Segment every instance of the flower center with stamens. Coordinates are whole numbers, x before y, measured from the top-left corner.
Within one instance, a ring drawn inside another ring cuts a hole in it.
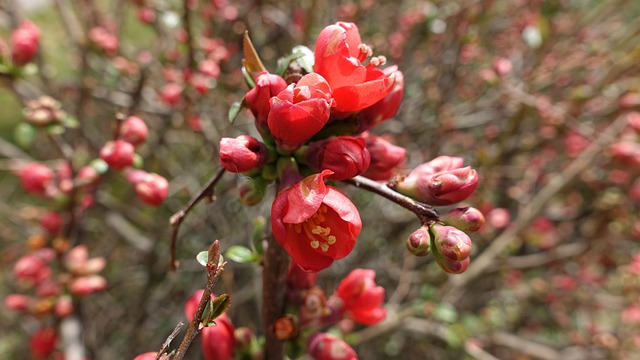
[[[329,208],[324,204],[322,204],[316,213],[304,222],[299,224],[286,224],[292,227],[294,231],[298,234],[304,233],[308,238],[311,248],[315,249],[319,249],[323,252],[327,252],[330,246],[336,243],[337,239],[334,235],[331,234],[331,228],[328,226],[323,226],[326,219],[326,214]]]

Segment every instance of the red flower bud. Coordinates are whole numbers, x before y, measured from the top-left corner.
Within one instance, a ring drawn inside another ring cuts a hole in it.
[[[478,176],[476,171],[470,167],[458,168],[431,173],[440,169],[442,164],[435,164],[435,166],[427,166],[431,163],[427,163],[420,166],[415,169],[406,177],[396,184],[396,190],[419,201],[435,205],[448,205],[459,202],[469,197],[475,190],[478,184]]]
[[[269,156],[268,151],[265,145],[253,137],[246,135],[241,135],[236,138],[222,138],[220,142],[220,151],[219,156],[221,164],[227,171],[235,173],[245,172],[263,166],[267,161]]]
[[[454,227],[435,224],[430,228],[433,236],[433,242],[436,248],[432,251],[437,262],[446,272],[457,274],[464,272],[468,266],[470,261],[469,256],[471,252],[472,246],[471,240],[467,234],[460,230]]]
[[[181,100],[183,90],[183,86],[174,82],[172,82],[165,85],[162,89],[159,95],[161,100],[165,103],[170,106],[174,106],[179,104]]]
[[[102,291],[106,288],[107,284],[106,280],[102,276],[96,275],[91,275],[89,276],[84,276],[73,279],[69,284],[69,290],[73,295],[80,296],[86,296],[98,292]]]
[[[462,167],[464,161],[462,157],[443,156],[439,156],[428,162],[420,165],[411,171],[409,177],[414,176],[418,177],[432,175],[444,171],[457,169]]]
[[[343,180],[351,178],[362,173],[369,167],[370,161],[370,155],[365,146],[365,141],[361,138],[355,138],[347,136],[338,136],[315,142],[311,144],[306,152],[306,156],[309,166],[318,171],[326,169],[333,171],[333,175],[329,176],[330,179],[337,180]]]
[[[269,113],[271,107],[270,100],[272,97],[276,96],[287,87],[286,81],[278,75],[271,74],[267,72],[260,72],[255,79],[255,87],[248,91],[245,97],[245,101],[251,111],[256,118],[256,122],[259,129],[267,126],[267,121]]]
[[[314,51],[315,57],[314,71],[325,78],[331,87],[333,96],[336,100],[336,111],[343,112],[353,112],[369,107],[382,99],[390,93],[393,88],[395,80],[394,74],[386,74],[376,67],[386,61],[381,57],[372,58],[366,66],[362,64],[371,54],[371,49],[361,43],[359,32],[355,24],[340,22],[335,24],[325,27],[319,34]]]
[[[30,351],[32,356],[37,359],[43,359],[48,357],[52,354],[56,347],[57,341],[57,334],[55,329],[51,328],[44,328],[37,331],[30,337],[29,344]]]
[[[73,303],[71,297],[67,295],[58,298],[58,300],[55,305],[54,311],[56,316],[59,318],[63,318],[73,313],[74,309]]]
[[[403,75],[401,71],[397,70],[397,66],[392,66],[383,70],[384,75],[391,75],[395,76],[395,82],[391,91],[389,94],[379,101],[363,110],[358,114],[359,126],[359,132],[365,131],[395,116],[399,108],[403,98],[403,92],[404,86]]]
[[[135,150],[133,144],[120,140],[106,142],[100,152],[100,158],[108,164],[112,169],[121,170],[132,165],[134,162]]]
[[[143,6],[138,9],[137,13],[137,17],[139,21],[146,24],[150,24],[154,22],[156,18],[155,8],[147,6]],[[155,360],[155,355],[154,358]]]
[[[13,268],[13,272],[16,279],[29,281],[34,283],[38,283],[50,277],[51,273],[51,269],[49,268],[46,260],[35,254],[29,254],[18,259]]]
[[[636,167],[640,166],[640,143],[629,141],[621,141],[612,145],[609,150],[614,158],[623,163],[627,165]]]
[[[382,137],[374,136],[370,136],[367,132],[364,136],[366,142],[366,146],[369,151],[371,159],[370,165],[363,175],[368,178],[378,181],[385,181],[391,179],[398,166],[404,161],[406,153],[405,149],[401,147],[393,145]]]
[[[349,275],[341,281],[336,290],[335,296],[341,300],[343,304],[342,311],[355,321],[365,325],[373,325],[383,320],[386,315],[386,310],[381,307],[384,300],[385,292],[384,288],[375,284],[374,279],[376,274],[374,270],[356,269],[349,273]]]
[[[123,140],[135,146],[142,144],[146,140],[148,133],[148,128],[144,121],[140,118],[135,116],[129,116],[121,125],[120,129],[120,133]]]
[[[440,217],[440,221],[447,225],[453,226],[465,232],[476,232],[484,225],[485,219],[483,214],[479,210],[472,207],[466,207],[464,208],[457,208],[450,211],[446,214]]]
[[[279,147],[286,151],[293,151],[318,132],[328,121],[331,109],[335,103],[331,95],[331,88],[323,77],[314,73],[303,76],[296,84],[290,85],[270,100],[270,110],[267,121],[269,129]]]
[[[18,174],[20,178],[22,186],[25,192],[36,194],[45,194],[54,177],[54,172],[46,166],[39,163],[29,163],[22,166],[19,171]]]
[[[310,176],[279,193],[273,203],[271,213],[271,222],[274,235],[279,244],[284,247],[296,264],[306,271],[317,272],[327,267],[335,260],[343,258],[349,254],[355,245],[356,239],[362,227],[360,217],[357,209],[347,197],[334,188],[324,184],[324,178],[332,174],[331,170],[325,170],[321,173]]]
[[[428,229],[422,227],[410,234],[410,235],[406,242],[406,247],[409,252],[416,256],[427,256],[430,251],[430,244],[431,238]]]
[[[42,282],[37,285],[35,291],[37,297],[42,298],[53,297],[57,297],[61,292],[61,286],[57,283],[50,279]]]
[[[157,356],[157,352],[148,352],[146,353],[140,354],[136,356],[133,360],[155,360]]]
[[[91,29],[88,35],[89,40],[99,47],[103,51],[110,56],[114,56],[117,54],[119,46],[119,41],[117,37],[112,33],[103,27],[98,26]]]
[[[155,173],[147,173],[142,178],[142,179],[135,184],[135,191],[138,198],[146,204],[152,206],[158,206],[165,200],[168,194],[169,184],[165,178]]]
[[[314,360],[357,360],[358,358],[354,350],[343,340],[333,335],[326,333],[318,333],[310,336],[307,348],[308,352]]]
[[[15,66],[22,66],[28,63],[34,59],[39,49],[40,31],[36,25],[29,21],[23,21],[14,31],[11,36],[11,42],[12,60]]]
[[[48,234],[52,236],[58,234],[62,228],[63,224],[63,218],[59,213],[51,211],[53,212],[49,212],[42,217],[40,221],[40,226],[46,230]]]
[[[4,298],[4,303],[6,307],[14,311],[19,312],[26,312],[32,305],[34,301],[31,297],[21,294],[11,294]]]

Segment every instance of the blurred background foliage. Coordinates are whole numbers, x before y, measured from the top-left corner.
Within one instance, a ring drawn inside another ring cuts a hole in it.
[[[85,299],[81,304],[84,338],[91,359],[121,359],[157,349],[178,322],[185,321],[182,306],[191,293],[205,284],[206,275],[194,256],[219,238],[224,249],[235,244],[250,245],[254,218],[269,215],[269,200],[250,208],[239,204],[236,189],[243,177],[229,173],[217,188],[215,204],[198,206],[182,226],[178,244],[179,271],[169,272],[169,217],[183,206],[218,168],[217,147],[220,138],[249,132],[253,119],[243,112],[232,125],[226,117],[232,102],[241,100],[247,89],[240,70],[242,34],[247,29],[266,67],[275,72],[277,60],[299,43],[312,48],[319,29],[338,20],[357,23],[362,39],[405,74],[404,102],[395,118],[371,130],[408,149],[407,169],[440,155],[461,156],[480,172],[480,188],[465,203],[482,209],[488,221],[484,229],[472,238],[475,246],[469,275],[446,275],[430,258],[414,258],[403,248],[406,237],[419,226],[413,214],[374,195],[344,186],[360,210],[364,226],[353,254],[319,274],[319,282],[328,294],[353,267],[377,270],[376,282],[386,287],[388,320],[377,326],[363,329],[348,338],[362,359],[630,359],[640,354],[640,273],[639,161],[612,154],[609,145],[623,140],[638,143],[638,133],[625,126],[604,130],[640,105],[640,1],[600,0],[293,1],[223,1],[212,18],[194,17],[194,33],[207,29],[229,53],[220,63],[221,72],[206,95],[193,94],[190,112],[161,103],[158,93],[166,81],[158,74],[172,66],[171,53],[187,51],[176,40],[174,23],[180,22],[181,2],[166,0],[149,1],[158,18],[154,25],[143,24],[136,16],[136,1],[61,0],[34,2],[23,0],[1,4],[0,24],[2,37],[7,40],[14,16],[28,17],[42,29],[41,72],[0,88],[0,220],[0,297],[20,290],[10,271],[15,260],[26,252],[27,238],[40,232],[38,219],[55,205],[25,195],[12,171],[19,163],[35,159],[54,166],[61,161],[45,134],[37,134],[30,148],[16,146],[14,130],[23,119],[20,95],[30,99],[46,93],[63,102],[63,108],[78,119],[82,127],[65,132],[65,140],[74,145],[76,166],[86,165],[109,138],[116,112],[126,107],[141,73],[135,69],[140,53],[151,53],[138,114],[151,128],[150,139],[139,150],[147,168],[170,179],[170,196],[160,208],[150,208],[137,201],[122,174],[110,173],[95,194],[96,203],[80,217],[72,242],[88,244],[91,255],[107,257],[108,290]],[[216,291],[232,294],[229,314],[235,325],[259,329],[260,267],[230,262]],[[40,321],[0,309],[0,352],[5,359],[24,359],[28,335]],[[73,38],[73,25],[83,30],[108,22],[120,39],[119,60]],[[184,117],[193,112],[201,117],[198,125]],[[75,14],[77,25],[66,20],[64,12]],[[194,346],[190,353],[195,359],[200,348]]]

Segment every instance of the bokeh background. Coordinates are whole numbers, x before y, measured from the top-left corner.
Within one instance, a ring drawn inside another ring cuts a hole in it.
[[[96,202],[80,215],[69,242],[86,244],[92,256],[105,256],[108,288],[79,302],[84,339],[90,359],[123,359],[157,349],[179,321],[184,321],[183,304],[193,291],[204,286],[207,276],[194,257],[216,238],[225,247],[250,244],[255,218],[269,215],[269,199],[253,208],[240,204],[236,188],[245,179],[229,173],[216,189],[216,203],[199,205],[183,223],[178,244],[179,271],[169,272],[169,217],[187,202],[218,169],[217,150],[219,138],[251,132],[252,116],[244,112],[231,124],[227,115],[232,102],[240,101],[247,89],[241,70],[242,34],[247,30],[266,67],[275,72],[278,58],[287,55],[296,44],[312,47],[319,29],[338,20],[356,22],[364,42],[405,73],[404,101],[396,117],[371,130],[408,149],[407,169],[440,155],[461,156],[480,173],[480,187],[465,203],[483,210],[488,222],[473,237],[472,264],[464,275],[446,275],[431,258],[416,258],[405,251],[405,240],[419,225],[413,214],[372,194],[343,185],[360,210],[364,228],[353,253],[319,274],[319,283],[329,295],[347,272],[357,267],[377,270],[376,282],[385,287],[388,319],[377,326],[359,329],[348,338],[363,359],[630,359],[640,356],[640,179],[640,88],[640,2],[620,0],[287,1],[194,1],[194,36],[210,39],[197,44],[197,60],[210,49],[220,73],[207,79],[205,95],[191,91],[190,98],[170,107],[161,96],[164,87],[184,63],[185,46],[179,42],[182,1],[6,0],[0,6],[0,34],[6,42],[17,19],[29,18],[42,29],[39,71],[12,82],[3,76],[0,98],[0,297],[22,291],[11,270],[16,259],[28,251],[29,238],[42,232],[38,220],[57,205],[53,201],[25,195],[14,172],[23,163],[36,160],[54,168],[63,161],[47,135],[38,132],[27,147],[16,128],[23,122],[24,100],[47,94],[57,99],[81,124],[61,135],[73,148],[76,167],[87,164],[110,138],[116,113],[128,107],[142,75],[145,79],[137,112],[151,128],[149,140],[139,150],[146,170],[160,173],[170,181],[170,196],[160,207],[151,208],[138,201],[123,174],[110,172],[93,194]],[[231,261],[215,292],[232,294],[233,304],[228,312],[235,325],[259,329],[260,267]],[[2,359],[23,359],[28,350],[28,334],[52,319],[24,316],[0,307],[0,352]],[[119,41],[115,54],[83,36],[96,26],[108,29]],[[143,10],[151,9],[156,20],[146,25]],[[194,346],[189,355],[198,359],[199,346]]]

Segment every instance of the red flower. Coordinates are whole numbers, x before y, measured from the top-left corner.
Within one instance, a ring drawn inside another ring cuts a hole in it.
[[[135,157],[135,149],[133,145],[123,140],[108,141],[100,151],[100,158],[108,164],[113,170],[121,170],[132,165],[133,165]]]
[[[367,325],[372,325],[377,323],[384,319],[386,315],[386,311],[381,306],[384,300],[385,292],[384,288],[375,284],[374,279],[376,274],[374,270],[356,269],[349,273],[347,277],[343,279],[336,290],[335,296],[341,299],[343,303],[342,311],[350,316],[355,321]]]
[[[389,94],[379,101],[363,110],[358,114],[359,124],[359,131],[365,131],[395,116],[399,108],[403,98],[403,92],[404,86],[403,75],[401,71],[397,70],[397,66],[392,66],[383,70],[385,75],[395,75],[395,82],[391,91]]]
[[[310,337],[307,347],[308,352],[314,360],[357,360],[358,358],[354,350],[343,340],[333,335],[326,333],[318,333]]]
[[[297,264],[305,271],[316,272],[328,267],[333,261],[347,256],[353,248],[362,225],[357,208],[347,197],[334,188],[324,184],[324,178],[334,173],[329,170],[325,170],[320,173],[308,177],[279,193],[273,203],[271,214],[271,220],[273,232],[276,239],[286,250],[293,260]]]
[[[328,178],[335,180],[343,180],[351,178],[362,173],[369,167],[370,161],[370,155],[365,146],[365,141],[361,138],[356,138],[348,136],[339,136],[312,143],[309,148],[306,154],[309,165],[317,170],[329,169],[335,173]]]
[[[141,118],[134,116],[129,116],[122,124],[120,128],[120,133],[123,139],[124,140],[134,145],[139,145],[143,143],[146,139],[148,134],[148,128],[145,122]]]
[[[268,127],[280,147],[287,151],[293,151],[319,131],[328,121],[331,109],[335,103],[331,96],[331,88],[323,77],[314,73],[303,76],[296,84],[290,85],[270,100],[270,111],[268,117]]]
[[[55,328],[43,328],[34,333],[30,338],[29,343],[30,351],[32,356],[37,359],[46,358],[52,354],[56,347],[58,337]]]
[[[271,74],[265,71],[258,74],[255,80],[255,87],[247,92],[244,100],[255,117],[259,128],[266,126],[269,113],[271,107],[270,102],[271,98],[277,95],[287,87],[286,81],[281,77],[277,75]]]
[[[44,165],[39,163],[33,162],[34,163],[29,163],[20,168],[18,174],[20,178],[23,189],[28,193],[39,194],[44,194],[47,192],[47,188],[51,185],[54,177],[54,173],[51,169]]]
[[[145,173],[141,180],[135,183],[135,192],[139,199],[150,206],[158,206],[165,200],[168,194],[169,184],[165,178],[155,173]]]
[[[353,112],[369,107],[387,96],[392,89],[395,81],[394,74],[386,74],[376,66],[384,63],[384,59],[376,57],[371,59],[367,66],[361,65],[371,54],[371,49],[362,43],[356,25],[352,23],[339,22],[323,29],[318,37],[315,48],[315,59],[314,70],[325,78],[333,90],[332,94],[337,103],[336,110],[340,112]]]
[[[241,135],[236,138],[222,138],[220,142],[220,149],[219,156],[221,164],[226,170],[234,173],[245,172],[262,166],[268,159],[268,152],[265,145],[253,137],[246,135]]]
[[[234,348],[236,344],[234,333],[235,329],[227,315],[225,313],[214,319],[216,326],[209,326],[202,329],[202,348],[205,360],[225,360],[232,359],[234,355]],[[205,290],[201,289],[196,291],[187,301],[185,305],[185,314],[187,319],[191,320],[195,314],[199,303]],[[215,299],[214,294],[210,298]]]
[[[26,64],[33,60],[37,53],[39,48],[40,32],[39,28],[36,25],[29,21],[24,21],[19,26],[12,34],[11,38],[12,60],[14,65],[21,66]]]
[[[363,136],[366,142],[366,146],[370,154],[371,158],[370,165],[364,174],[365,177],[378,181],[385,181],[391,179],[399,165],[404,161],[406,153],[405,149],[401,147],[393,145],[382,137],[375,136],[371,136],[366,133]]]

